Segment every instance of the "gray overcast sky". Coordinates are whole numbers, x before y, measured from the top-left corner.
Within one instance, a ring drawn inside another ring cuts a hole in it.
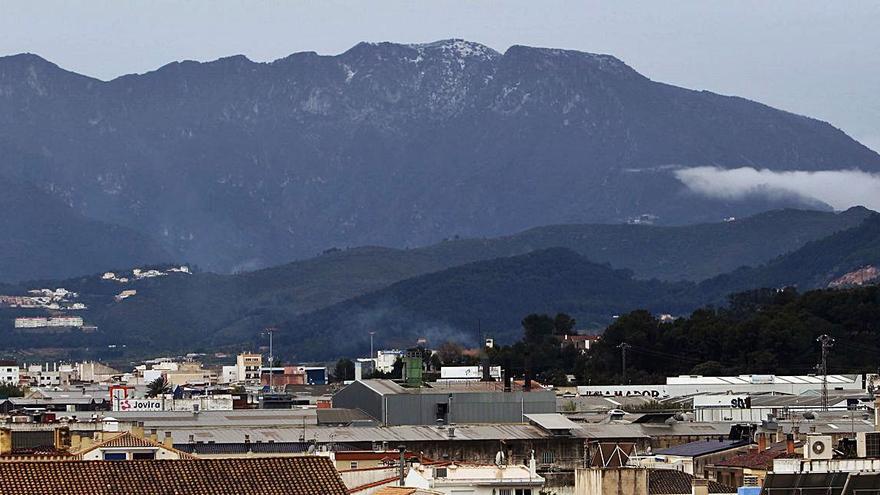
[[[149,71],[176,59],[210,60],[239,53],[257,61],[270,61],[297,51],[314,51],[335,55],[360,41],[425,42],[454,37],[480,42],[502,51],[514,43],[614,54],[650,78],[687,87],[743,96],[791,111],[830,121],[867,145],[880,151],[880,2],[742,1],[647,1],[643,2],[489,1],[260,1],[68,1],[3,0],[0,4],[0,54],[35,52],[67,69],[107,80],[125,73]]]

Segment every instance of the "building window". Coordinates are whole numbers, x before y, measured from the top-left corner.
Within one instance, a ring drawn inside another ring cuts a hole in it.
[[[542,454],[542,463],[545,464],[553,464],[555,459],[554,458],[554,453],[551,451],[544,451]]]
[[[532,495],[532,490],[527,488],[525,489],[516,489],[515,491],[515,495]]]
[[[350,461],[350,469],[357,469],[358,467],[358,462],[356,461]]]
[[[511,493],[511,489],[507,488],[501,488],[503,489],[499,489],[498,495],[512,495]]]
[[[103,456],[103,460],[122,461],[126,460],[126,453],[122,452],[105,452]]]
[[[132,459],[135,460],[151,460],[155,459],[155,453],[153,452],[136,452],[132,454]]]

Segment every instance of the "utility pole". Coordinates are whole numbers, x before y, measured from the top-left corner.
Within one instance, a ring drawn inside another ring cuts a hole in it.
[[[631,347],[628,343],[624,342],[616,346],[621,350],[622,364],[622,385],[626,385],[627,381],[626,378],[626,370],[627,372],[626,363],[626,354],[627,350]]]
[[[268,333],[269,341],[269,387],[270,393],[273,389],[274,362],[273,347],[273,334],[276,329],[273,327],[269,327],[264,330]]]
[[[834,345],[834,339],[826,334],[818,336],[817,340],[821,345],[821,362],[820,369],[822,376],[822,410],[827,411],[829,406],[828,405],[827,360],[829,349]]]

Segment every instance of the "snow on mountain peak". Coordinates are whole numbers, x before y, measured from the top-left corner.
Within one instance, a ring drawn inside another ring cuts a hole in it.
[[[445,54],[451,54],[458,58],[476,58],[486,60],[500,56],[500,53],[482,44],[461,39],[451,39],[447,40],[442,40],[430,43],[409,45],[421,52],[428,51],[439,51]]]

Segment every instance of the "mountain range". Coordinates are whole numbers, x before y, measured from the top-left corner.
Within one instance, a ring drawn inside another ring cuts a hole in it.
[[[473,42],[450,40],[420,45],[362,43],[335,57],[300,52],[270,63],[255,63],[239,55],[206,63],[174,62],[152,72],[103,81],[69,72],[31,53],[0,58],[0,197],[31,186],[63,226],[51,231],[55,242],[44,242],[40,232],[22,228],[0,261],[0,276],[5,282],[45,276],[57,278],[94,272],[94,259],[118,267],[180,259],[209,271],[238,272],[304,259],[334,247],[377,245],[399,248],[426,246],[448,238],[492,238],[546,225],[646,221],[667,225],[717,221],[781,207],[828,207],[800,197],[758,194],[738,199],[712,199],[692,193],[673,175],[676,168],[701,166],[766,168],[772,170],[880,170],[880,156],[828,124],[740,98],[686,89],[652,81],[613,56],[515,45],[502,54]],[[9,203],[6,213],[27,226],[44,221],[31,203]],[[681,278],[703,278],[716,270],[704,265]],[[670,275],[672,269],[634,268],[649,275]],[[59,246],[79,246],[75,256]]]
[[[37,281],[2,287],[4,294],[21,294],[31,288],[62,287],[80,293],[79,301],[90,307],[80,313],[100,330],[90,334],[35,335],[8,332],[8,348],[56,347],[81,350],[91,356],[110,345],[123,345],[147,353],[256,348],[263,343],[262,329],[277,326],[277,350],[290,359],[322,359],[362,353],[369,331],[379,331],[381,345],[409,346],[417,337],[428,337],[433,345],[452,338],[472,343],[479,328],[504,343],[518,338],[518,320],[529,313],[567,311],[578,319],[580,330],[599,331],[616,315],[640,308],[679,316],[705,304],[723,304],[728,293],[756,288],[795,285],[802,290],[825,287],[843,275],[867,266],[880,267],[880,215],[863,208],[854,208],[842,213],[790,210],[773,211],[733,221],[679,227],[579,225],[546,227],[500,238],[476,240],[451,240],[419,249],[362,248],[332,251],[311,259],[237,275],[170,273],[164,276],[134,280],[130,272],[116,272],[114,278],[130,278],[124,283],[96,275],[57,281]],[[0,310],[0,325],[11,326],[13,310]],[[124,290],[136,290],[136,294],[119,302],[113,298]],[[680,265],[679,272],[663,264]]]

